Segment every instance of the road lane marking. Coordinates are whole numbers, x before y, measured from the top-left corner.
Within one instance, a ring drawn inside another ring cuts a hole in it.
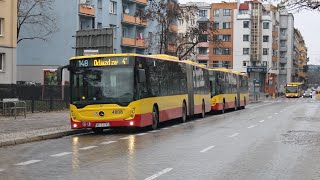
[[[276,115],[279,113],[274,113]]]
[[[100,143],[101,144],[106,145],[111,144],[117,142],[115,141],[108,141]]]
[[[62,152],[62,153],[51,155],[49,156],[54,157],[59,157],[73,153],[71,152]]]
[[[174,168],[167,168],[163,170],[145,179],[146,180],[152,180],[168,172],[172,170]]]
[[[132,136],[127,136],[125,137],[119,139],[125,140],[130,138]]]
[[[87,150],[98,147],[96,146],[89,146],[80,148],[78,149],[82,150]]]
[[[0,169],[0,172],[3,172],[4,170],[5,169]]]
[[[200,151],[202,153],[203,153],[215,147],[216,146],[210,146]]]
[[[239,135],[239,133],[236,133],[230,136],[229,137],[231,138]]]
[[[142,136],[147,134],[149,133],[141,133],[137,134],[137,136]]]
[[[255,127],[257,125],[252,125],[248,127],[249,129]]]
[[[268,119],[272,118],[272,116],[269,116]]]
[[[28,165],[31,164],[36,163],[41,161],[43,160],[31,160],[27,161],[15,164],[15,165],[20,166]]]
[[[253,109],[264,106],[269,105],[274,103],[268,103],[266,104],[255,106],[251,108],[248,109]]]
[[[149,132],[155,133],[161,131],[159,130],[154,130],[152,131]]]
[[[167,127],[166,128],[162,128],[166,130],[166,129],[170,129]]]
[[[171,127],[175,128],[173,127],[179,127],[181,125],[175,125]]]
[[[262,121],[258,121],[262,123],[263,121],[264,123],[264,120],[260,120]]]

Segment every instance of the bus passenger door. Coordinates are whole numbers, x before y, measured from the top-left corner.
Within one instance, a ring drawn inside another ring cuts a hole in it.
[[[237,90],[236,88],[237,96],[237,100],[236,104],[237,102],[237,107],[240,107],[241,106],[240,102],[241,104],[241,95],[240,97],[241,93],[241,88],[240,84],[242,83],[242,79],[238,74],[236,77],[236,81],[237,85],[236,86]],[[244,99],[243,100],[244,102]]]
[[[189,111],[188,115],[192,116],[193,114],[194,116],[194,92],[193,75],[193,67],[190,65],[188,64],[186,65],[187,69],[186,67],[187,75],[187,86],[188,92],[187,90],[188,94],[188,107]]]

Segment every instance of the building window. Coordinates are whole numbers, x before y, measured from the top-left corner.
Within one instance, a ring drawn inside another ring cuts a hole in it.
[[[220,65],[219,61],[213,61],[213,62],[212,66],[215,67],[219,67],[219,63]]]
[[[184,21],[183,19],[179,19],[179,25],[183,25]]]
[[[278,52],[277,50],[273,50],[273,56],[277,56],[278,55],[277,51]]]
[[[199,16],[202,17],[207,17],[207,10],[199,10]]]
[[[116,14],[117,6],[117,2],[113,1],[110,1],[110,7],[109,12],[112,14]]]
[[[217,55],[221,55],[222,53],[221,52],[221,48],[213,48],[213,54]]]
[[[214,9],[213,12],[214,13],[214,17],[219,17],[220,11],[219,9]]]
[[[243,28],[249,28],[249,21],[243,21]]]
[[[286,45],[286,41],[281,40],[280,43],[280,47],[285,47]]]
[[[222,55],[230,55],[231,53],[231,48],[222,48]]]
[[[230,29],[231,27],[231,22],[224,22],[223,25],[223,29]]]
[[[223,9],[223,16],[231,16],[231,9]]]
[[[213,27],[215,29],[219,29],[219,22],[214,22]]]
[[[245,67],[249,66],[249,62],[247,61],[243,61],[243,67]]]
[[[249,35],[243,35],[243,41],[249,41]]]
[[[262,66],[266,67],[267,65],[267,61],[263,61],[262,64]]]
[[[286,36],[286,29],[282,28],[280,30],[280,34],[284,36],[285,34]]]
[[[128,37],[128,29],[125,27],[123,27],[122,30],[122,36],[124,37]]]
[[[97,4],[97,8],[100,9],[102,9],[102,0],[98,0]]]
[[[264,22],[263,25],[263,29],[269,29],[269,22]]]
[[[249,55],[249,48],[243,48],[243,55]]]
[[[222,40],[225,42],[231,42],[231,35],[222,35]]]
[[[1,53],[0,54],[0,71],[4,71],[4,62],[5,54]]]
[[[3,30],[2,30],[4,19],[0,17],[0,36],[4,35],[3,34]]]
[[[100,22],[97,23],[97,28],[100,29],[102,28],[102,23]]]
[[[207,55],[208,53],[208,48],[204,47],[199,47],[198,51],[199,49],[199,54],[203,55]]]
[[[263,42],[269,42],[269,36],[263,36]]]
[[[228,68],[230,67],[230,61],[223,61],[223,67]]]
[[[263,48],[263,55],[268,55],[268,53],[269,49],[267,48]]]

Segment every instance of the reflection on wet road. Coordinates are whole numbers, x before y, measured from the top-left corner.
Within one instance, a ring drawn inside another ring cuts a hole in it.
[[[109,130],[99,136],[91,133],[32,143],[19,145],[0,149],[0,179],[148,179],[275,179],[319,179],[320,159],[319,147],[320,143],[320,113],[319,109],[320,103],[310,99],[283,99],[250,105],[246,109],[219,115],[209,115],[203,119],[193,119],[181,125],[177,122],[165,123],[159,130],[149,131],[145,129],[140,131],[116,130]]]

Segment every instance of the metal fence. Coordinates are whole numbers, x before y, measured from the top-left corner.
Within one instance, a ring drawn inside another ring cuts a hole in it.
[[[68,109],[69,107],[69,101],[70,95],[69,90],[69,86],[54,86],[32,85],[25,85],[12,84],[8,85],[0,85],[0,101],[6,98],[19,98],[19,100],[25,101],[27,105],[27,111],[31,112],[50,111]]]

